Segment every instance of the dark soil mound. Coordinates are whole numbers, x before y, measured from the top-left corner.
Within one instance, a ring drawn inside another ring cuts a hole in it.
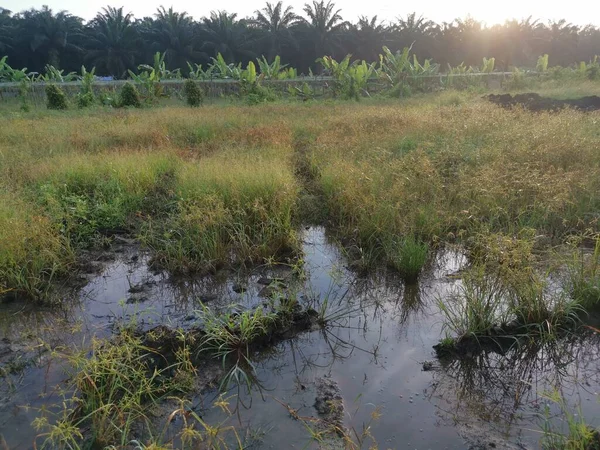
[[[568,107],[583,111],[589,111],[600,110],[600,96],[588,96],[577,99],[571,99],[561,100],[542,97],[538,94],[534,93],[526,93],[524,94],[517,94],[513,96],[509,94],[498,94],[500,95],[491,94],[484,97],[485,99],[503,107],[508,108],[516,106],[520,106],[532,111],[556,111]]]

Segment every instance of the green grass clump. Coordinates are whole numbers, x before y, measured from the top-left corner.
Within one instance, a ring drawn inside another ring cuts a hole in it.
[[[386,250],[386,252],[389,256],[391,265],[398,271],[406,282],[412,283],[416,282],[427,260],[429,248],[428,244],[419,241],[411,235],[396,242],[391,242],[392,249]]]
[[[132,83],[127,82],[123,86],[121,90],[120,95],[119,105],[122,107],[130,107],[141,108],[141,102],[139,93],[136,87]]]
[[[204,100],[204,94],[202,90],[196,82],[190,79],[187,79],[184,84],[184,89],[183,89],[187,104],[192,107],[197,107],[201,106]]]
[[[298,248],[293,216],[298,190],[296,182],[285,162],[269,156],[258,161],[250,154],[237,156],[237,161],[233,161],[228,154],[206,158],[201,165],[187,165],[181,168],[176,190],[178,200],[167,220],[148,222],[141,239],[154,251],[156,263],[172,271],[178,272],[211,271],[223,265],[256,264],[273,257],[288,256]]]
[[[448,298],[438,300],[438,305],[445,318],[444,327],[460,339],[465,337],[489,334],[493,326],[507,323],[510,315],[506,307],[506,289],[503,283],[496,277],[490,276],[482,266],[478,266],[466,273],[460,286],[456,288],[453,294]]]
[[[32,198],[35,198],[75,247],[87,247],[102,242],[103,237],[126,232],[134,233],[141,219],[146,215],[161,215],[169,206],[169,190],[174,182],[175,163],[161,156],[132,154],[128,155],[114,155],[110,160],[103,157],[69,158],[68,163],[63,164],[60,158],[54,164],[41,168],[34,184],[29,188]]]
[[[67,110],[68,106],[66,97],[63,91],[57,86],[53,84],[46,85],[45,91],[47,99],[47,108],[53,110]]]

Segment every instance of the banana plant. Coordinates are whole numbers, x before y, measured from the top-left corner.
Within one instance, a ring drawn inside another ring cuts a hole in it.
[[[211,78],[210,68],[204,71],[201,64],[195,64],[193,65],[188,62],[187,64],[189,73],[188,77],[193,80],[206,80]]]
[[[20,69],[15,69],[10,66],[7,61],[8,56],[3,56],[5,57],[0,58],[0,82],[21,82],[22,80],[26,80],[31,81],[31,75],[27,73],[27,68]]]
[[[491,73],[494,71],[495,65],[495,58],[489,58],[484,57],[483,60],[482,66],[480,72],[483,73]],[[548,62],[547,58],[547,54],[545,59],[546,65],[546,70],[547,68],[547,62]],[[538,62],[539,64],[539,59]]]
[[[178,69],[171,71],[166,68],[165,60],[166,52],[160,53],[161,52],[156,52],[153,57],[153,65],[143,64],[138,66],[139,73],[148,72],[150,76],[151,76],[158,81],[165,79],[181,79],[181,74],[180,69]]]
[[[383,54],[380,54],[379,69],[379,73],[382,79],[384,79],[390,86],[394,86],[399,83],[406,74],[412,69],[409,58],[409,55],[411,47],[406,47],[401,51],[395,53],[391,52],[387,46],[382,46]]]
[[[543,55],[539,56],[536,64],[536,71],[540,73],[545,73],[548,69],[549,57],[548,53]]]
[[[376,68],[375,64],[368,64],[364,61],[350,63],[350,59],[351,55],[347,55],[342,61],[338,62],[330,56],[325,56],[317,60],[324,68],[326,72],[334,78],[334,95],[343,97],[348,99],[353,98],[359,100],[361,93],[366,92],[368,82],[376,72]]]
[[[430,59],[424,60],[423,65],[419,63],[417,55],[413,53],[413,63],[408,62],[406,68],[408,73],[412,76],[417,76],[434,75],[439,72],[439,65],[432,63]]]
[[[74,72],[63,74],[65,70],[60,70],[51,65],[47,64],[45,67],[45,73],[41,74],[37,77],[36,81],[50,82],[65,82],[76,81],[79,79],[78,75]]]
[[[212,62],[209,66],[210,75],[211,73],[214,78],[228,79],[227,78],[239,80],[241,75],[242,70],[241,63],[236,65],[232,63],[228,64],[220,53],[218,53],[216,58],[213,57],[211,58]]]
[[[264,79],[274,79],[279,80],[292,79],[297,77],[297,71],[292,68],[287,68],[286,70],[287,64],[282,65],[279,56],[276,56],[273,62],[269,63],[267,59],[263,56],[257,60],[258,64],[261,75],[264,75]]]

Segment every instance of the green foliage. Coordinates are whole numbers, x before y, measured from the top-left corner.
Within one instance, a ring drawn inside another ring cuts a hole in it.
[[[139,94],[137,89],[132,83],[127,82],[123,86],[120,93],[120,97],[119,106],[124,107],[134,107],[138,108],[141,107],[141,102]]]
[[[66,97],[64,93],[57,85],[53,84],[46,85],[45,91],[47,99],[47,103],[46,104],[48,109],[57,110],[65,110],[68,108],[67,101]]]
[[[27,74],[27,68],[19,69],[21,70],[14,69],[8,65],[7,58],[9,57],[5,56],[0,59],[0,82],[21,82],[25,80],[31,81],[31,77]]]
[[[489,275],[484,266],[476,266],[463,275],[461,286],[457,287],[449,298],[438,300],[438,305],[444,316],[444,328],[450,331],[459,338],[488,334],[493,327],[508,322],[508,311],[504,308],[506,291],[506,287],[498,276]]]
[[[77,96],[77,103],[79,108],[85,108],[91,106],[95,101],[95,96],[93,88],[93,84],[95,76],[95,68],[88,72],[83,65],[81,68],[81,86],[80,91]]]
[[[30,111],[30,106],[28,101],[28,97],[31,90],[31,86],[32,82],[30,78],[24,76],[19,82],[19,88],[18,93],[21,111],[26,112]]]
[[[512,71],[512,73],[506,85],[507,89],[517,90],[525,88],[526,84],[525,76],[524,72],[515,67]]]
[[[484,57],[481,69],[481,73],[491,73],[494,71],[495,63],[495,58],[489,58],[489,59]]]
[[[201,106],[204,100],[204,94],[202,90],[196,82],[191,79],[187,79],[184,84],[184,93],[186,100],[187,104],[192,107],[197,107]]]
[[[237,385],[244,384],[249,388],[251,383],[250,378],[254,369],[250,359],[250,353],[249,346],[259,340],[264,338],[270,334],[281,319],[281,315],[274,311],[266,312],[260,307],[253,311],[245,311],[240,314],[231,314],[217,315],[205,306],[199,312],[204,328],[205,334],[200,343],[201,352],[207,352],[222,361],[224,366],[228,363],[233,363],[231,368],[224,378],[219,389],[227,391],[230,384],[235,381]]]
[[[188,62],[187,64],[188,66],[188,75],[189,79],[194,80],[203,80],[210,79],[210,73],[204,71],[201,64],[195,64],[193,65]]]
[[[586,423],[580,407],[574,410],[568,403],[559,391],[554,391],[543,395],[546,399],[555,404],[560,408],[560,415],[563,426],[559,428],[556,427],[554,417],[550,410],[549,403],[545,407],[545,419],[542,425],[543,436],[541,442],[541,448],[544,450],[598,450],[600,441],[599,431],[595,429]]]
[[[324,68],[326,72],[334,78],[333,96],[338,97],[359,100],[362,94],[367,92],[367,82],[376,75],[376,71],[375,64],[368,65],[365,61],[350,63],[350,55],[347,55],[342,61],[338,62],[329,56],[325,56],[317,60]]]
[[[272,63],[269,63],[265,57],[263,56],[257,60],[259,67],[261,75],[263,75],[265,79],[274,80],[279,80],[292,79],[297,78],[297,71],[293,68],[289,68],[286,70],[287,65],[282,65],[280,60],[280,56],[276,55]]]
[[[397,269],[405,281],[409,283],[413,283],[417,281],[420,274],[427,260],[428,252],[429,248],[428,244],[419,241],[413,236],[409,236],[399,240],[395,240],[390,244],[390,248],[386,249],[387,254],[393,267]]]
[[[16,198],[4,190],[0,195],[0,296],[11,292],[34,301],[43,301],[52,300],[53,289],[55,280],[65,274],[74,260],[74,255],[64,238],[52,224],[51,220],[32,204]]]
[[[247,104],[251,105],[255,105],[267,102],[273,102],[276,98],[274,92],[269,88],[262,86],[261,82],[264,78],[264,74],[257,75],[256,68],[253,62],[250,61],[245,70],[240,71],[235,74],[238,78],[240,82],[240,94]]]
[[[45,73],[38,76],[37,81],[56,83],[75,81],[78,79],[78,75],[74,71],[67,74],[63,74],[65,70],[60,70],[49,64],[45,66]]]
[[[540,73],[544,73],[547,72],[548,68],[549,61],[549,57],[548,53],[543,55],[539,56],[536,64],[536,71]]]
[[[123,445],[131,444],[135,426],[140,424],[144,427],[150,426],[148,410],[166,397],[189,391],[196,370],[190,360],[190,348],[183,333],[175,337],[181,344],[170,361],[158,365],[151,356],[156,351],[144,345],[142,339],[126,329],[109,342],[93,339],[91,351],[74,351],[65,357],[68,361],[68,369],[71,374],[69,390],[73,392],[72,397],[65,397],[57,416],[46,410],[33,423],[33,427],[40,433],[39,437],[44,439],[41,448],[65,448],[76,449],[96,446],[103,448],[116,444]]]
[[[164,79],[181,79],[180,69],[173,71],[167,70],[164,60],[166,53],[155,52],[153,59],[153,65],[149,65],[143,64],[138,66],[139,75],[129,69],[129,74],[134,83],[142,88],[145,102],[149,103],[154,103],[164,95],[160,81]]]
[[[588,79],[593,80],[600,80],[600,60],[599,56],[596,55],[592,61],[586,66],[586,75]]]

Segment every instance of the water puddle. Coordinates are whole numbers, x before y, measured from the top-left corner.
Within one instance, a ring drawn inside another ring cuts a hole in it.
[[[323,228],[309,228],[303,232],[305,278],[294,276],[290,267],[258,268],[249,273],[222,273],[196,280],[174,280],[161,273],[150,272],[147,256],[134,245],[124,246],[113,260],[93,262],[101,272],[89,274],[86,285],[72,298],[65,298],[65,308],[50,310],[33,309],[16,304],[0,305],[0,363],[10,374],[0,380],[0,432],[11,449],[32,448],[35,434],[30,425],[37,414],[37,409],[60,400],[60,384],[66,377],[63,366],[47,347],[69,351],[94,337],[108,338],[122,320],[136,322],[142,329],[161,324],[186,327],[197,322],[196,312],[203,304],[213,309],[252,308],[265,300],[268,282],[277,278],[307,306],[326,310],[330,325],[324,329],[304,333],[254,357],[258,384],[249,393],[243,388],[232,388],[230,401],[236,424],[256,435],[258,448],[318,448],[304,424],[290,415],[290,410],[307,419],[318,417],[315,405],[324,388],[343,402],[342,425],[359,432],[375,410],[381,413],[371,424],[371,432],[381,448],[450,449],[478,448],[539,448],[540,416],[548,403],[552,415],[559,412],[541,393],[558,389],[572,404],[581,403],[581,411],[591,424],[599,412],[600,368],[598,338],[595,334],[572,336],[552,345],[540,345],[534,342],[503,354],[483,353],[460,359],[436,360],[431,347],[442,337],[442,321],[436,302],[461,281],[453,275],[466,263],[459,251],[440,251],[417,286],[405,286],[399,279],[382,273],[362,278],[350,271],[336,247],[329,244]],[[219,423],[227,418],[217,408],[210,408],[218,393],[211,390],[191,403],[208,423]]]

